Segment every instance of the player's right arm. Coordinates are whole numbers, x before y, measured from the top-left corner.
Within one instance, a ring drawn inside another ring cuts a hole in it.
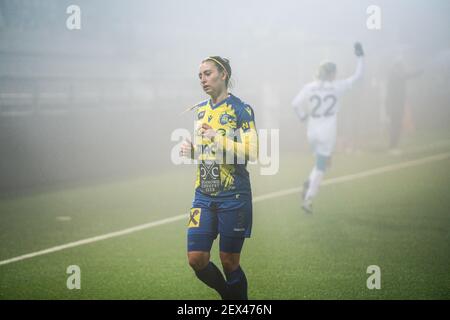
[[[195,153],[196,149],[195,147],[189,139],[185,139],[181,145],[180,148],[180,156],[192,159],[196,158],[195,157]]]

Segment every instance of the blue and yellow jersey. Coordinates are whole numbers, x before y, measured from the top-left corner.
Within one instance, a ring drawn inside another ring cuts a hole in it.
[[[218,198],[238,197],[242,195],[251,196],[251,189],[249,175],[246,166],[248,161],[255,161],[258,156],[258,140],[253,111],[251,107],[235,96],[230,94],[226,99],[214,105],[210,100],[204,101],[197,106],[196,113],[196,128],[200,127],[205,123],[218,133],[215,138],[209,139],[201,136],[196,133],[194,141],[194,156],[199,162],[195,187],[197,195],[205,195]]]

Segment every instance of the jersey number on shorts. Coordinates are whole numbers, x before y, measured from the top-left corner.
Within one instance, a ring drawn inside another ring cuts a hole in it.
[[[312,110],[311,115],[314,118],[325,117],[329,117],[334,115],[335,113],[334,107],[335,107],[337,100],[336,96],[332,95],[326,95],[323,99],[318,95],[313,95],[310,99],[310,103],[315,103]],[[324,105],[326,106],[325,112],[321,113],[320,115],[319,110],[323,104]]]

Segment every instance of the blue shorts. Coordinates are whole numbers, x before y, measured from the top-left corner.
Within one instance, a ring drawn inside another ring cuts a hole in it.
[[[188,237],[194,238],[198,235],[206,235],[212,240],[216,239],[219,233],[222,239],[238,238],[242,239],[250,237],[252,225],[252,201],[250,196],[243,196],[237,199],[217,200],[211,197],[196,195],[191,208],[188,223]],[[205,252],[210,250],[201,250]]]
[[[207,234],[188,234],[187,239],[187,252],[196,251],[210,252],[213,243],[216,238],[212,236]],[[219,243],[219,248],[221,252],[232,253],[240,253],[242,249],[244,242],[245,238],[241,238],[229,237],[221,235]]]

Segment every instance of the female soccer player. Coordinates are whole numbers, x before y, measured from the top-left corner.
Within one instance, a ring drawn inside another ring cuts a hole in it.
[[[308,179],[303,186],[303,203],[302,208],[308,213],[312,213],[312,199],[317,193],[328,163],[334,150],[336,140],[337,120],[337,115],[339,108],[338,98],[346,91],[350,89],[355,82],[362,76],[363,70],[363,58],[364,54],[363,49],[360,43],[355,43],[354,50],[358,59],[356,71],[352,77],[341,80],[335,80],[336,76],[336,65],[331,62],[324,62],[319,67],[317,76],[317,80],[306,85],[295,98],[292,103],[301,121],[308,120],[307,127],[307,136],[316,158],[316,163],[311,172]]]
[[[250,238],[252,223],[252,197],[249,174],[246,168],[247,162],[256,160],[258,156],[258,140],[252,108],[228,91],[232,71],[228,60],[217,55],[203,59],[199,71],[200,83],[205,93],[209,95],[209,99],[195,106],[197,131],[193,143],[186,141],[181,146],[180,155],[198,160],[197,177],[195,187],[195,194],[188,223],[187,242],[188,260],[196,275],[201,281],[218,292],[222,299],[247,300],[247,279],[240,265],[240,255],[245,238]],[[211,245],[220,233],[219,245],[221,262],[225,276],[210,259]]]

